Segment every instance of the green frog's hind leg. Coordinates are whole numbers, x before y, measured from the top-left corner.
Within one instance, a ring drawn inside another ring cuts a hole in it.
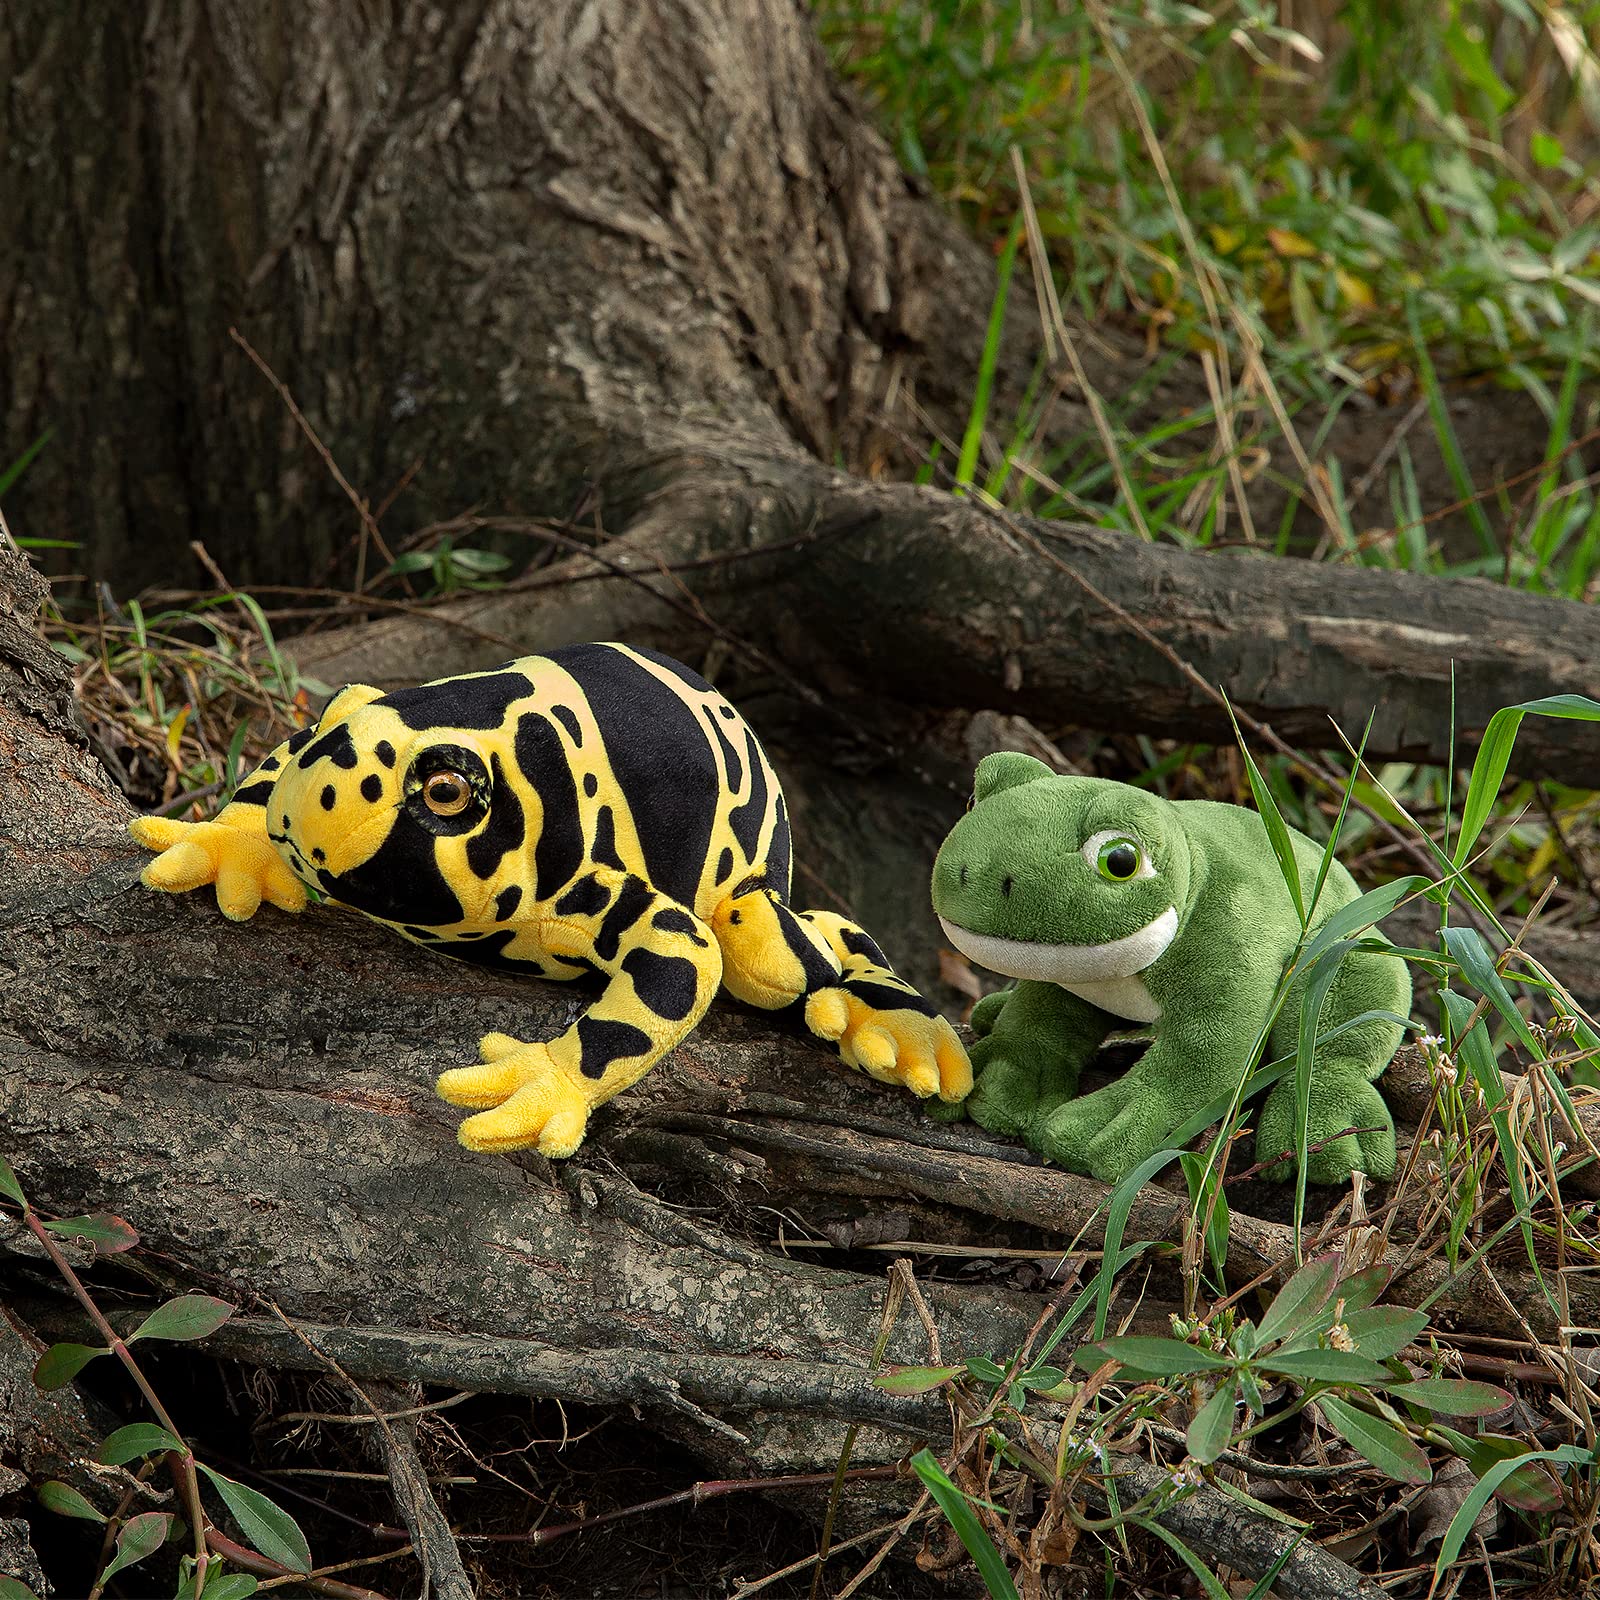
[[[1392,1176],[1397,1161],[1393,1118],[1375,1086],[1405,1034],[1399,1022],[1372,1016],[1316,1047],[1307,1114],[1307,1181],[1314,1183],[1340,1183],[1355,1169],[1381,1180]],[[1325,999],[1318,1032],[1321,1036],[1367,1012],[1380,1011],[1408,1017],[1412,992],[1409,970],[1402,958],[1376,951],[1356,951],[1346,955]],[[1256,1158],[1264,1162],[1296,1148],[1296,1086],[1293,1072],[1271,1090],[1258,1120]],[[1301,984],[1294,985],[1270,1038],[1273,1056],[1294,1055],[1298,1042]],[[1268,1169],[1268,1176],[1287,1179],[1294,1171],[1291,1159]]]
[[[863,929],[831,912],[795,910],[771,887],[763,884],[729,895],[708,918],[723,955],[723,987],[737,999],[770,1011],[798,1007],[810,1032],[834,1045],[846,1063],[881,1081],[903,1085],[920,1096],[959,1102],[971,1090],[971,1065],[952,1027],[918,992],[893,972],[879,947]]]

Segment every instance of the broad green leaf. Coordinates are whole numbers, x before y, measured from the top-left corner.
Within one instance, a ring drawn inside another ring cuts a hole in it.
[[[153,1338],[176,1341],[186,1341],[204,1338],[223,1324],[233,1313],[235,1307],[217,1298],[202,1294],[187,1294],[168,1301],[151,1312],[127,1339],[129,1343],[141,1338]]]
[[[1037,1365],[1023,1374],[1020,1380],[1021,1386],[1030,1393],[1046,1393],[1061,1385],[1065,1378],[1065,1373],[1059,1368],[1048,1365]]]
[[[1329,1422],[1354,1449],[1377,1468],[1396,1481],[1420,1484],[1431,1481],[1432,1472],[1425,1452],[1409,1435],[1386,1422],[1376,1418],[1331,1395],[1320,1395],[1317,1402]]]
[[[136,1230],[122,1218],[109,1214],[102,1213],[44,1222],[45,1228],[61,1238],[88,1240],[99,1254],[107,1255],[120,1253],[136,1246],[140,1240]]]
[[[32,1589],[18,1580],[7,1576],[0,1576],[0,1600],[40,1600]]]
[[[1261,1318],[1257,1330],[1257,1348],[1297,1331],[1314,1317],[1331,1296],[1336,1283],[1340,1257],[1336,1254],[1327,1254],[1308,1261],[1292,1275],[1275,1297]]]
[[[39,1502],[49,1510],[63,1516],[104,1524],[107,1518],[77,1490],[58,1480],[50,1480],[41,1485],[38,1492]]]
[[[1343,1279],[1337,1286],[1339,1298],[1343,1300],[1347,1315],[1370,1307],[1385,1290],[1393,1275],[1393,1269],[1387,1265],[1377,1264],[1363,1269]]]
[[[948,1476],[930,1450],[924,1447],[912,1457],[911,1465],[954,1529],[977,1566],[993,1600],[1019,1600],[1015,1586],[1003,1559],[974,1513],[964,1494]]]
[[[1266,1370],[1303,1381],[1366,1385],[1387,1383],[1393,1378],[1386,1367],[1361,1355],[1328,1349],[1277,1352],[1263,1357],[1260,1363]]]
[[[1383,1306],[1346,1312],[1342,1322],[1356,1344],[1359,1355],[1378,1361],[1386,1361],[1413,1342],[1429,1324],[1429,1315],[1401,1306]]]
[[[258,1591],[259,1579],[247,1574],[223,1572],[219,1567],[214,1566],[209,1569],[201,1600],[247,1600]],[[192,1580],[188,1590],[192,1594]],[[183,1600],[189,1600],[187,1593]]]
[[[71,1343],[58,1343],[46,1350],[36,1364],[33,1375],[34,1384],[43,1391],[48,1392],[61,1388],[72,1381],[88,1362],[109,1352],[109,1347],[94,1347]]]
[[[155,1553],[165,1543],[175,1519],[173,1514],[151,1511],[132,1516],[119,1531],[113,1558],[100,1573],[98,1584],[102,1585],[115,1574]]]
[[[162,1427],[148,1423],[133,1423],[115,1430],[103,1443],[97,1453],[97,1460],[106,1465],[122,1465],[133,1459],[156,1453],[171,1451],[184,1452],[183,1442]]]
[[[11,1166],[4,1158],[0,1158],[0,1192],[20,1206],[26,1208],[27,1204],[25,1196]]]
[[[1534,1462],[1547,1461],[1556,1464],[1589,1466],[1595,1462],[1595,1452],[1571,1445],[1564,1445],[1552,1450],[1531,1451],[1522,1456],[1497,1462],[1484,1473],[1453,1517],[1444,1535],[1434,1569],[1436,1581],[1455,1560],[1479,1514],[1491,1495],[1515,1471]]]
[[[989,1358],[973,1357],[967,1360],[964,1365],[969,1374],[981,1381],[993,1384],[1003,1382],[1006,1370]]]
[[[920,1394],[937,1388],[964,1369],[955,1367],[903,1366],[890,1368],[874,1376],[872,1381],[875,1386],[891,1394],[904,1395]]]
[[[1501,1411],[1511,1403],[1512,1395],[1496,1386],[1472,1380],[1433,1378],[1417,1380],[1394,1388],[1395,1398],[1438,1414],[1454,1416],[1489,1416]]]
[[[1481,1478],[1496,1464],[1503,1461],[1519,1462],[1530,1451],[1527,1442],[1514,1437],[1495,1434],[1466,1435],[1442,1423],[1435,1423],[1430,1431],[1442,1440]],[[1559,1509],[1562,1503],[1561,1492],[1547,1465],[1536,1464],[1518,1467],[1495,1488],[1495,1497],[1510,1506],[1535,1516],[1549,1515]]]
[[[1600,721],[1600,703],[1581,695],[1563,694],[1530,701],[1501,709],[1491,717],[1473,765],[1453,860],[1458,868],[1466,862],[1490,814],[1504,778],[1519,726],[1525,714],[1594,721]]]
[[[1130,1370],[1155,1376],[1181,1376],[1200,1372],[1226,1369],[1231,1364],[1217,1355],[1181,1341],[1155,1336],[1131,1335],[1102,1340],[1100,1348],[1104,1353]]]
[[[1476,928],[1452,925],[1442,929],[1445,947],[1472,985],[1488,998],[1493,1006],[1512,1027],[1534,1059],[1542,1059],[1545,1053],[1534,1037],[1495,967],[1494,960]]]
[[[1186,1434],[1186,1447],[1189,1455],[1203,1464],[1210,1465],[1223,1453],[1232,1437],[1238,1391],[1233,1381],[1225,1381],[1192,1419]]]
[[[297,1573],[308,1573],[311,1569],[311,1557],[304,1534],[291,1516],[260,1492],[228,1478],[202,1463],[195,1463],[214,1485],[250,1542],[260,1554]]]

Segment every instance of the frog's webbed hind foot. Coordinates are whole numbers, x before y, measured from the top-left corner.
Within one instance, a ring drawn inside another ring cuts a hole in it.
[[[723,985],[737,998],[770,1010],[799,1005],[808,1030],[835,1046],[845,1063],[881,1081],[902,1085],[921,1097],[960,1102],[971,1089],[971,1065],[950,1024],[911,986],[893,972],[878,945],[861,928],[830,912],[794,912],[772,889],[762,887],[723,903],[710,919],[724,954]]]
[[[1396,1169],[1396,1136],[1391,1113],[1374,1085],[1359,1070],[1324,1069],[1320,1064],[1314,1069],[1307,1115],[1307,1182],[1315,1184],[1340,1184],[1354,1171],[1361,1171],[1380,1181],[1391,1177]],[[1287,1156],[1266,1169],[1266,1177],[1284,1181],[1294,1174],[1296,1091],[1293,1077],[1283,1079],[1271,1090],[1259,1118],[1256,1140],[1257,1161]]]

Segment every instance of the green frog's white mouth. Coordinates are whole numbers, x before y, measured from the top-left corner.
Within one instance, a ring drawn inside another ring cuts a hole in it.
[[[959,952],[988,969],[1018,979],[1054,983],[1119,1016],[1146,1023],[1158,1019],[1161,1010],[1137,976],[1163,954],[1175,937],[1179,921],[1176,907],[1170,907],[1147,924],[1121,939],[1094,945],[1055,944],[1009,939],[978,933],[939,917],[945,935]]]

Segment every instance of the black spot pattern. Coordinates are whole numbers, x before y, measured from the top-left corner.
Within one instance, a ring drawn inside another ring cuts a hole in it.
[[[650,1047],[650,1037],[640,1029],[628,1023],[596,1019],[587,1015],[579,1019],[576,1028],[580,1046],[580,1069],[584,1075],[597,1080],[603,1078],[610,1066],[617,1061],[646,1053]]]
[[[512,703],[532,693],[532,682],[519,671],[445,680],[392,692],[375,703],[393,709],[407,726],[418,731],[442,728],[455,728],[488,731],[503,726]]]
[[[572,879],[584,863],[584,847],[577,797],[570,767],[558,733],[545,717],[529,711],[518,718],[514,752],[520,773],[536,790],[541,802],[542,820],[535,852],[535,893],[540,898],[547,898]]]
[[[274,786],[273,779],[259,779],[235,791],[233,803],[253,804],[265,807],[272,793]]]
[[[313,847],[311,854],[314,861],[318,863],[325,863],[326,859],[325,851],[320,847]]]
[[[668,956],[640,947],[629,952],[622,962],[622,969],[632,979],[635,991],[640,1001],[658,1016],[671,1021],[681,1021],[690,1015],[696,1003],[698,986],[698,972],[693,963],[684,957]]]
[[[608,645],[579,645],[554,650],[549,656],[577,682],[589,705],[616,780],[640,833],[647,877],[664,895],[692,904],[708,852],[721,786],[715,759],[699,718],[671,687],[623,651]],[[640,652],[692,687],[708,691],[705,681],[668,657]]]
[[[314,725],[298,731],[286,741],[286,752],[290,755],[297,755],[315,736],[317,731]]]
[[[776,908],[776,916],[786,944],[800,965],[804,976],[804,993],[808,994],[822,988],[838,986],[839,974],[831,962],[805,935],[795,914],[780,904]]]
[[[879,945],[864,930],[847,928],[841,931],[841,940],[850,953],[865,957],[877,966],[888,968],[890,963]]]
[[[508,956],[503,952],[517,936],[516,930],[507,929],[488,935],[474,936],[480,942],[441,945],[440,951],[462,961],[485,968],[515,973],[521,975],[545,976],[545,969],[537,960]]]
[[[327,892],[343,903],[381,919],[408,924],[445,925],[462,921],[464,913],[461,903],[440,870],[435,856],[436,840],[407,810],[400,810],[383,844],[363,864],[337,876],[323,870],[318,876]]]
[[[792,838],[784,799],[780,792],[775,802],[775,824],[767,855],[767,879],[786,901],[790,893],[792,873]]]
[[[593,942],[594,951],[601,961],[613,961],[618,951],[621,935],[639,921],[654,898],[652,890],[640,879],[630,876],[625,881],[614,903],[601,923]]]
[[[563,705],[551,706],[551,713],[567,731],[575,747],[581,747],[583,742],[582,727],[576,714],[570,707]]]
[[[614,816],[610,806],[604,806],[598,811],[594,841],[591,851],[591,857],[597,864],[625,871],[625,866],[616,849]]]
[[[365,800],[370,803],[376,803],[381,797],[383,790],[382,781],[376,773],[370,773],[362,779],[360,786],[360,793]]]
[[[595,916],[610,902],[610,892],[595,876],[589,875],[579,880],[556,904],[554,909],[558,916]]]
[[[488,820],[482,830],[468,841],[465,853],[469,867],[480,880],[488,880],[508,854],[521,849],[525,839],[525,822],[523,808],[512,787],[505,779],[499,756],[491,756],[493,795]]]
[[[708,708],[702,707],[705,720],[716,743],[722,751],[726,776],[727,789],[730,794],[738,792],[743,783],[743,767],[738,753],[726,736]]]
[[[379,762],[386,768],[392,769],[395,765],[397,757],[394,747],[388,740],[379,740],[374,747],[374,754]]]
[[[412,938],[427,941],[436,941],[443,937],[437,931],[416,926],[406,926],[403,931]]]
[[[734,860],[731,849],[724,848],[719,857],[716,878],[716,882],[719,886],[731,877],[734,867]]]
[[[845,980],[838,985],[866,1004],[881,1011],[903,1010],[930,1017],[938,1014],[935,1008],[914,991],[866,980]]]
[[[276,772],[281,762],[276,754],[271,754],[261,764],[258,770],[263,773]]]
[[[500,892],[495,899],[495,915],[497,921],[506,921],[514,914],[522,898],[523,891],[519,885],[511,885]]]
[[[337,792],[333,785],[329,784],[324,786],[320,794],[320,804],[324,810],[331,811],[335,808],[337,800]]]
[[[651,925],[660,931],[685,935],[696,946],[704,948],[708,942],[701,934],[694,918],[685,911],[670,907],[657,912],[651,921]]]
[[[755,862],[761,827],[765,819],[768,800],[768,785],[764,766],[753,733],[746,729],[745,739],[751,770],[751,789],[748,799],[729,813],[728,823],[748,861]]]
[[[327,759],[342,770],[354,770],[359,763],[359,755],[347,725],[342,723],[322,735],[298,756],[298,765],[303,769],[310,768],[320,760]]]
[[[598,778],[593,771],[584,773],[583,784],[585,795],[591,798],[595,796],[598,790]]]

